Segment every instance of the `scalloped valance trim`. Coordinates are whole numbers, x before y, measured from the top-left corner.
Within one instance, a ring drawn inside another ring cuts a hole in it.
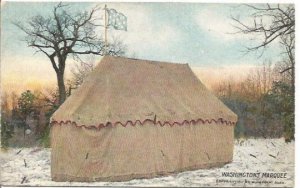
[[[162,122],[160,121],[156,121],[156,117],[154,120],[150,119],[145,119],[144,121],[138,120],[133,121],[129,120],[125,122],[127,123],[123,123],[119,121],[112,123],[113,122],[101,123],[97,125],[91,125],[79,124],[74,121],[68,120],[63,121],[52,120],[50,124],[52,125],[57,124],[61,125],[65,124],[69,124],[73,125],[77,127],[83,127],[88,129],[92,128],[101,129],[99,128],[104,128],[108,126],[115,126],[119,124],[120,125],[124,127],[125,127],[128,125],[135,126],[139,123],[140,125],[144,125],[147,122],[153,123],[155,125],[159,125],[162,127],[166,125],[172,126],[177,125],[181,126],[188,125],[195,125],[198,123],[206,124],[217,123],[234,126],[236,123],[236,122],[224,120],[223,118],[220,118],[216,120],[214,119],[209,120],[209,119],[204,120],[200,118],[196,120],[184,120],[181,122],[176,122],[178,121],[172,122],[166,121]]]

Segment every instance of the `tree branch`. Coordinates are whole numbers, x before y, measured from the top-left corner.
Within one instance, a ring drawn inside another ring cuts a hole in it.
[[[281,74],[285,72],[294,68],[295,67],[289,67],[285,69],[279,72],[281,73]]]

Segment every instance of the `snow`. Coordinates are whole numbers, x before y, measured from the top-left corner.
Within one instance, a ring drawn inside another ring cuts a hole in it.
[[[148,186],[201,186],[205,187],[210,186],[216,187],[225,186],[247,186],[252,187],[257,186],[276,187],[290,187],[294,186],[294,142],[289,143],[285,143],[283,139],[241,139],[235,141],[233,162],[226,165],[221,168],[205,169],[184,172],[164,177],[148,179],[136,179],[125,182],[94,182],[90,183],[72,182],[57,182],[51,181],[50,170],[50,157],[51,149],[47,148],[15,148],[5,151],[1,151],[1,155],[0,159],[1,165],[1,170],[0,179],[2,185],[15,186],[19,185],[30,186],[141,186],[139,187]],[[274,178],[226,177],[222,176],[222,172],[255,173],[287,173],[285,178]],[[248,182],[244,183],[246,179]]]

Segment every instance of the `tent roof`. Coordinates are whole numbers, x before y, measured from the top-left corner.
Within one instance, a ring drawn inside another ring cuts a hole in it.
[[[64,123],[71,122],[79,126],[92,127],[94,126],[99,127],[119,123],[124,126],[129,123],[134,124],[138,122],[152,121],[161,125],[169,124],[170,125],[199,121],[206,122],[218,121],[228,124],[234,124],[237,120],[237,116],[206,88],[194,74],[187,64],[179,64],[133,59],[119,57],[105,56],[90,75],[86,78],[82,85],[68,98],[52,116],[52,122]]]

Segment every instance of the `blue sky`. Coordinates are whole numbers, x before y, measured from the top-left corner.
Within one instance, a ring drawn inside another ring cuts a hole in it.
[[[232,25],[231,15],[239,17],[246,22],[252,21],[247,16],[251,13],[247,7],[236,4],[216,4],[194,3],[108,3],[108,8],[113,8],[127,16],[128,22],[128,32],[109,30],[109,40],[113,37],[117,37],[124,41],[128,49],[128,56],[133,56],[136,58],[184,63],[188,63],[192,67],[221,67],[259,65],[266,59],[270,59],[274,62],[280,60],[280,50],[277,43],[271,46],[265,53],[263,57],[259,58],[257,54],[253,53],[244,55],[243,51],[245,45],[255,44],[256,39],[252,42],[253,36],[246,36],[239,34],[229,34],[235,31]],[[30,82],[38,79],[42,82],[47,82],[56,78],[49,61],[43,54],[34,53],[35,50],[26,46],[26,42],[22,41],[25,35],[11,23],[15,21],[27,22],[32,16],[39,14],[46,16],[52,13],[53,6],[58,2],[47,3],[45,2],[5,2],[5,4],[1,4],[1,70],[2,81],[7,82],[12,79],[16,82],[25,81]],[[95,3],[70,3],[73,11],[88,10],[95,6]],[[70,56],[67,66],[68,71],[72,66],[73,62]],[[99,35],[103,34],[103,28],[98,28]],[[98,5],[103,6],[104,4],[99,3]],[[102,13],[98,12],[100,18]]]

